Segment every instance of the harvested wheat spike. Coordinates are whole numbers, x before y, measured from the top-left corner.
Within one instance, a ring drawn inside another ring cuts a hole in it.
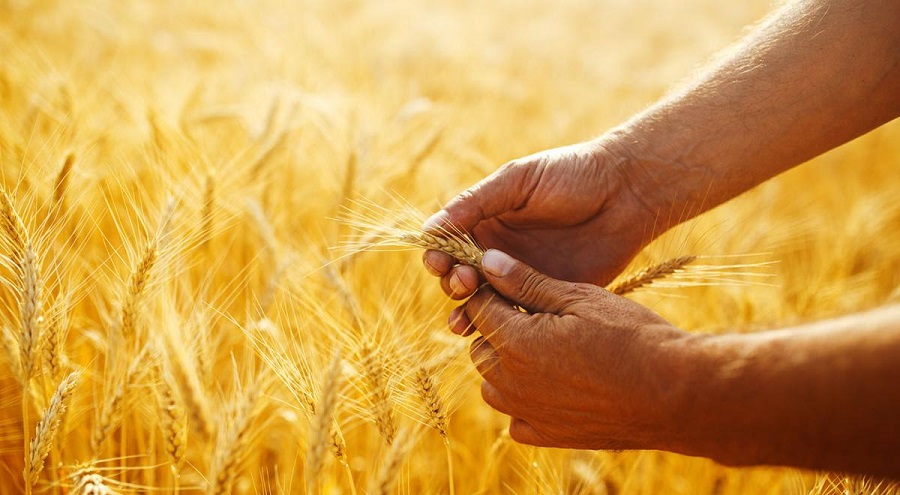
[[[426,219],[425,215],[400,197],[391,196],[392,206],[387,207],[370,200],[354,200],[350,202],[355,209],[346,208],[338,219],[354,233],[346,241],[342,242],[343,248],[349,252],[345,259],[348,263],[357,252],[395,248],[420,248],[437,250],[449,254],[460,262],[474,267],[480,271],[484,251],[469,234],[452,226],[441,227],[435,232],[423,232],[420,227]]]
[[[80,378],[80,373],[76,371],[69,374],[59,385],[35,430],[35,435],[31,440],[25,476],[26,482],[32,487],[36,485],[44,465],[44,460],[49,453],[58,430],[61,419],[69,403]]]
[[[442,237],[424,232],[402,234],[398,239],[402,242],[427,249],[437,250],[448,254],[461,262],[469,265],[481,271],[481,263],[485,252],[471,241],[454,236],[448,237]]]
[[[306,456],[305,475],[308,493],[316,493],[319,475],[324,465],[326,450],[332,442],[332,433],[334,429],[334,413],[336,409],[339,391],[341,384],[341,368],[342,364],[339,354],[335,352],[323,381],[315,414],[311,425]]]
[[[676,272],[697,259],[697,256],[691,255],[686,255],[664,261],[664,262],[646,268],[634,274],[629,276],[618,283],[610,287],[609,291],[617,295],[623,295],[634,291],[639,288],[649,285],[656,280],[664,278]]]

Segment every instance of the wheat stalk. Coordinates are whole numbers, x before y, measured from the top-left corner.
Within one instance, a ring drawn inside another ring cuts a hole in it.
[[[335,352],[322,383],[318,404],[315,408],[316,412],[313,418],[307,447],[305,473],[308,493],[316,493],[318,479],[324,465],[326,448],[330,445],[338,444],[343,445],[343,441],[335,442],[334,431],[334,415],[337,405],[338,394],[341,384],[341,368],[342,364],[339,354]],[[340,456],[343,457],[342,448]]]
[[[697,256],[691,255],[686,255],[667,260],[661,263],[646,268],[634,274],[627,277],[609,288],[609,291],[617,295],[623,295],[650,284],[654,281],[668,276],[676,272],[697,259]]]
[[[385,371],[382,360],[375,345],[371,342],[366,342],[360,351],[363,376],[369,389],[376,426],[380,434],[389,446],[393,441],[396,431],[396,425],[393,414],[393,408],[387,381],[385,379]]]
[[[44,461],[49,453],[58,430],[62,416],[67,408],[80,378],[80,373],[76,371],[69,374],[59,385],[41,419],[37,425],[34,436],[31,440],[25,473],[26,483],[32,487],[36,485],[44,465]]]

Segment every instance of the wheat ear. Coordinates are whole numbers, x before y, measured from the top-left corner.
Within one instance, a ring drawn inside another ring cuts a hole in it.
[[[388,384],[385,378],[385,371],[381,357],[376,346],[370,342],[366,342],[360,351],[363,377],[367,384],[369,389],[376,425],[380,434],[388,445],[392,444],[396,431],[396,427]]]
[[[53,191],[53,202],[60,210],[64,209],[65,203],[65,194],[68,188],[69,178],[75,162],[75,156],[74,152],[69,152],[66,156],[62,166],[57,174],[54,184]]]
[[[190,417],[190,426],[205,439],[213,437],[212,414],[206,393],[196,373],[189,371],[185,356],[177,352],[172,367],[174,376]]]
[[[415,379],[416,391],[426,410],[427,424],[438,432],[444,441],[447,459],[449,491],[450,495],[454,495],[455,491],[453,468],[453,458],[447,430],[447,413],[433,378],[433,374],[427,366],[421,365],[416,370]]]
[[[123,412],[123,404],[129,391],[142,373],[147,354],[146,347],[132,363],[129,367],[125,375],[101,407],[99,416],[93,426],[91,437],[91,447],[94,453],[98,457],[110,436],[121,423]]]
[[[446,441],[447,437],[447,417],[443,402],[437,390],[432,374],[426,366],[419,366],[416,371],[415,378],[416,391],[419,397],[425,406],[428,425],[438,431],[442,438]]]
[[[650,284],[654,281],[669,276],[698,258],[692,254],[670,259],[663,262],[646,268],[626,278],[609,288],[612,293],[619,295],[623,295]]]
[[[441,237],[425,232],[407,232],[399,236],[399,241],[405,243],[422,248],[436,250],[446,253],[461,262],[472,266],[481,272],[481,263],[485,252],[473,242],[469,240],[460,238],[456,236]]]
[[[373,481],[367,493],[371,495],[390,495],[394,490],[397,484],[400,470],[412,444],[410,430],[404,428],[398,434],[386,455],[377,476]]]
[[[232,414],[224,430],[218,439],[214,464],[213,484],[208,489],[209,495],[220,495],[231,494],[233,485],[249,450],[248,445],[252,432],[251,428],[256,418],[258,407],[259,391],[257,387],[249,387],[246,395]]]
[[[25,475],[28,479],[29,460],[28,455],[30,447],[30,400],[31,392],[30,381],[34,371],[36,350],[40,341],[40,327],[43,318],[41,314],[41,297],[42,283],[37,257],[24,223],[14,207],[11,199],[5,190],[0,190],[0,226],[8,238],[12,253],[10,258],[13,269],[18,274],[21,293],[19,301],[21,331],[18,345],[20,365],[17,367],[20,373],[19,380],[22,387],[22,397],[21,404],[24,429],[23,436],[23,451],[25,455],[26,470]],[[27,495],[31,494],[32,484],[26,480],[25,487]]]
[[[150,242],[145,250],[143,255],[130,274],[129,281],[123,300],[121,314],[121,331],[126,340],[131,338],[136,334],[138,308],[150,278],[151,272],[159,257],[159,253],[156,240]]]
[[[119,492],[112,490],[106,483],[106,478],[94,471],[90,466],[77,471],[73,477],[75,481],[74,485],[70,493],[84,495],[119,495]]]
[[[4,191],[0,195],[0,223],[10,243],[12,264],[20,279],[21,294],[19,299],[20,319],[20,328],[19,348],[22,378],[24,384],[33,376],[40,335],[40,326],[43,320],[42,311],[42,295],[43,285],[38,258],[24,223],[14,207],[9,194]]]
[[[214,214],[216,202],[216,183],[215,178],[212,173],[206,173],[204,196],[201,213],[201,245],[207,246],[212,236],[214,229]]]
[[[5,190],[0,192],[0,223],[10,242],[11,247],[13,251],[11,256],[14,266],[18,267],[23,255],[24,249],[28,241],[27,231],[22,221],[13,205],[12,200]]]
[[[37,482],[44,465],[44,461],[49,453],[56,435],[58,431],[61,419],[67,408],[80,378],[80,373],[76,371],[69,374],[59,385],[35,430],[35,434],[31,441],[25,475],[26,483],[33,487]]]
[[[52,318],[44,333],[43,340],[42,350],[44,366],[46,370],[52,378],[56,379],[62,374],[62,365],[61,361],[62,353],[62,346],[61,341],[62,333],[60,322],[57,318]]]
[[[167,378],[160,373],[160,382],[157,390],[161,414],[161,425],[164,435],[165,449],[170,461],[177,471],[184,459],[187,439],[186,418],[185,411],[179,404],[174,391]]]
[[[21,370],[21,361],[20,357],[19,344],[11,330],[4,326],[0,331],[0,341],[1,342],[7,357],[7,360],[14,377],[18,380],[22,379],[23,374]]]
[[[313,418],[308,442],[306,458],[305,475],[307,487],[307,493],[315,493],[318,485],[318,479],[324,465],[326,448],[333,443],[334,421],[334,415],[337,404],[338,394],[341,384],[341,360],[339,354],[335,353],[328,368],[322,384],[318,403],[315,408],[316,412]],[[343,444],[342,440],[338,443]]]

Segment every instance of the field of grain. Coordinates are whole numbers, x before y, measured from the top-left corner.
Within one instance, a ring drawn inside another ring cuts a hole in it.
[[[363,2],[354,0],[243,1],[0,0],[0,302],[0,493],[80,493],[588,494],[895,493],[878,482],[778,468],[725,468],[708,460],[655,452],[590,452],[538,449],[515,444],[504,433],[508,420],[483,404],[465,340],[445,329],[451,304],[420,265],[418,251],[348,253],[338,248],[351,232],[338,218],[368,201],[394,209],[402,199],[427,214],[510,158],[593,137],[661,96],[768,13],[769,2],[576,0],[420,1]],[[719,207],[652,245],[636,264],[686,254],[747,255],[764,264],[765,283],[647,290],[632,295],[683,329],[696,332],[746,332],[866,309],[900,297],[900,122],[895,122]]]

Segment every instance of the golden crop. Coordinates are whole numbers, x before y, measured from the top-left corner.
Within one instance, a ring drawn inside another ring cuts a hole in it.
[[[775,468],[729,469],[707,460],[656,452],[587,452],[546,450],[516,445],[503,433],[508,420],[482,403],[464,340],[446,332],[447,300],[419,264],[416,253],[336,250],[354,231],[337,219],[367,203],[389,205],[399,196],[423,211],[432,210],[509,158],[594,136],[653,101],[764,14],[770,2],[571,1],[364,2],[347,0],[194,2],[93,0],[0,0],[0,231],[0,391],[0,493],[564,493],[587,494],[889,493],[893,488],[875,482]],[[900,295],[900,128],[896,122],[768,183],[659,239],[634,268],[683,255],[752,255],[749,263],[769,276],[726,285],[649,289],[633,295],[682,328],[698,332],[749,331],[874,307]],[[733,273],[709,268],[706,275],[723,283]]]

